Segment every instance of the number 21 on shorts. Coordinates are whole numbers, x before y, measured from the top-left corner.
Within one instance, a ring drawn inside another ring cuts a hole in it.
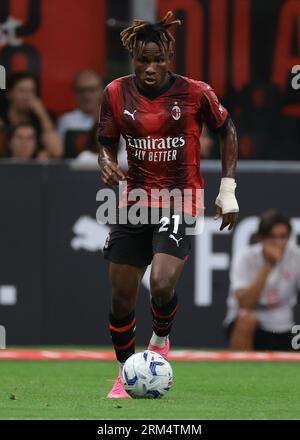
[[[159,223],[162,224],[158,232],[161,232],[168,231],[168,226],[169,226],[171,222],[169,217],[168,217],[165,216],[160,219]],[[178,231],[179,223],[180,216],[178,214],[174,214],[173,216],[172,214],[172,219],[174,219],[174,224],[173,231],[172,231],[175,235]]]

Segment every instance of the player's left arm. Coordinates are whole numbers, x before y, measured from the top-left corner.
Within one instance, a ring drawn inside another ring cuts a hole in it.
[[[219,132],[219,137],[222,167],[222,176],[220,188],[215,204],[216,207],[215,220],[222,216],[222,223],[220,227],[221,232],[226,226],[230,230],[232,229],[238,217],[239,207],[236,199],[235,192],[236,185],[235,181],[238,150],[237,133],[234,125],[232,121],[229,117],[227,122]]]
[[[201,112],[202,120],[207,124],[208,128],[214,132],[219,136],[222,165],[222,178],[219,193],[215,202],[216,209],[215,220],[222,216],[222,223],[220,227],[221,232],[227,225],[230,231],[238,218],[239,207],[235,195],[235,190],[236,186],[235,179],[238,149],[236,129],[226,108],[222,106],[212,88],[208,84],[200,82],[201,96]]]

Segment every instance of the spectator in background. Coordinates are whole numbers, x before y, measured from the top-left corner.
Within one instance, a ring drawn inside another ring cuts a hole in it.
[[[0,113],[0,126],[7,132],[15,125],[25,122],[30,122],[35,128],[38,138],[39,147],[44,150],[43,155],[56,158],[61,156],[63,151],[62,143],[56,131],[51,118],[40,98],[37,96],[38,86],[36,78],[29,73],[23,72],[18,72],[9,77],[7,83],[7,102],[5,106],[1,106]]]
[[[300,247],[289,241],[291,232],[291,225],[289,219],[275,211],[271,210],[262,214],[258,230],[259,243],[248,247],[243,253],[235,258],[231,267],[230,280],[231,284],[229,297],[227,302],[228,310],[225,322],[229,339],[229,348],[233,350],[291,350],[291,329],[293,325],[293,309],[297,299],[297,289],[300,289]]]
[[[17,159],[24,160],[32,159],[39,156],[38,139],[37,132],[34,126],[29,122],[22,122],[12,127],[9,133],[7,148],[7,155],[11,158]]]
[[[99,149],[97,141],[97,136],[98,122],[95,122],[92,128],[86,135],[86,141],[84,150],[80,153],[78,155],[76,158],[76,162],[79,163],[89,165],[98,165],[98,155]]]
[[[99,150],[97,134],[98,130],[98,120],[94,124],[92,128],[87,134],[85,146],[84,150],[76,156],[76,163],[84,167],[91,167],[98,166],[98,158]],[[124,139],[121,135],[120,137],[118,155],[118,163],[125,174],[128,169],[127,155],[126,148],[126,144]]]
[[[78,108],[64,114],[59,118],[57,126],[59,134],[65,146],[65,157],[76,157],[83,149],[88,137],[88,133],[93,127],[98,118],[99,108],[99,104],[101,101],[103,91],[101,77],[94,70],[83,70],[76,75],[73,87],[75,96],[78,104]],[[85,136],[78,140],[76,138],[84,133]]]

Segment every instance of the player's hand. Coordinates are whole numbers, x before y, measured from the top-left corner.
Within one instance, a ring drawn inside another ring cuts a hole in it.
[[[283,255],[283,250],[277,246],[275,246],[269,243],[263,243],[263,254],[265,261],[271,265],[272,267],[276,265],[281,259]]]
[[[222,231],[225,227],[229,226],[228,229],[231,230],[236,222],[238,217],[238,213],[237,212],[231,213],[222,214],[222,209],[217,205],[215,205],[216,211],[215,213],[214,220],[216,220],[222,217],[222,223],[220,227],[220,231]]]
[[[118,185],[120,180],[124,180],[125,179],[125,175],[119,166],[116,162],[109,162],[107,161],[101,164],[101,178],[104,183],[109,186],[116,186]]]
[[[219,219],[222,215],[222,223],[220,227],[221,232],[226,226],[230,230],[232,229],[238,217],[239,207],[235,196],[235,192],[236,184],[233,178],[226,177],[221,179],[221,183],[219,193],[216,199],[215,204],[216,210],[214,220]]]

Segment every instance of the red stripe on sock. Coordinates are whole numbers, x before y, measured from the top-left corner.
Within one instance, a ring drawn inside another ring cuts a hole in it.
[[[128,344],[121,346],[114,345],[114,348],[118,350],[125,350],[131,346],[135,341],[135,335],[130,341]]]
[[[124,332],[125,332],[135,325],[136,323],[136,319],[134,318],[132,322],[129,324],[125,326],[121,327],[115,327],[110,324],[109,327],[110,330],[121,333]]]
[[[155,329],[155,328],[159,330],[166,330],[173,324],[171,323],[164,327],[160,327],[153,323],[153,329]]]
[[[170,315],[159,315],[154,308],[152,303],[151,302],[151,307],[153,314],[157,317],[161,319],[167,319],[173,316],[176,312],[178,308],[178,304],[175,308]]]

